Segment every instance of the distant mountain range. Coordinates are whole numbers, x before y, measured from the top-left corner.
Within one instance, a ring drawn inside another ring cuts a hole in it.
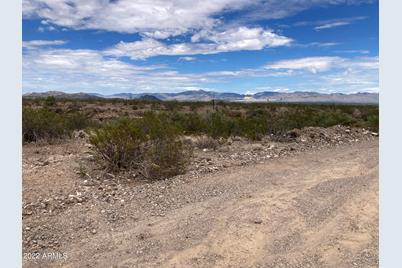
[[[120,93],[109,95],[104,95],[96,93],[66,93],[58,91],[38,92],[28,93],[23,95],[24,98],[41,98],[51,96],[58,98],[75,99],[92,99],[109,98],[132,99],[140,99],[152,101],[165,100],[190,101],[203,101],[218,100],[240,102],[283,102],[306,103],[362,103],[379,104],[379,93],[358,93],[350,94],[336,93],[326,94],[314,92],[278,92],[266,91],[253,94],[243,94],[224,92],[218,92],[202,90],[193,90],[191,91],[185,91],[177,93]]]

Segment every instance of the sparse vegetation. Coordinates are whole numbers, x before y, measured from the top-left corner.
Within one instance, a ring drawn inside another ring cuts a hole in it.
[[[58,139],[69,137],[74,130],[84,129],[94,123],[84,115],[76,112],[63,114],[57,113],[46,108],[34,109],[24,107],[22,113],[22,132],[23,142],[30,142],[45,141],[49,142]]]
[[[46,99],[42,101],[24,99],[24,108],[43,108],[60,113],[64,116],[70,112],[81,112],[99,118],[103,113],[107,114],[106,118],[115,119],[122,116],[134,118],[143,117],[147,112],[152,110],[156,115],[165,117],[169,124],[173,124],[180,133],[187,135],[200,135],[205,134],[214,138],[235,135],[242,136],[252,139],[258,139],[268,134],[280,135],[291,129],[311,126],[326,127],[338,124],[351,126],[367,128],[378,132],[378,106],[372,105],[311,104],[252,103],[232,103],[218,102],[214,110],[210,102],[179,102],[175,101],[157,102],[151,102],[144,100],[95,99],[85,100],[73,100],[57,99],[56,104],[51,100]],[[72,106],[80,109],[71,109]]]
[[[239,136],[254,140],[260,140],[265,136],[282,137],[291,130],[307,127],[327,127],[339,124],[354,127],[360,127],[378,132],[378,106],[370,105],[289,104],[269,103],[228,103],[218,102],[215,107],[206,102],[150,102],[146,100],[69,100],[59,99],[55,100],[47,98],[43,100],[24,100],[23,117],[23,142],[50,141],[71,136],[73,130],[91,128],[89,140],[93,144],[98,157],[108,169],[116,171],[131,169],[137,169],[146,177],[154,179],[173,176],[184,172],[191,151],[180,137],[184,135],[193,135],[199,137],[193,145],[202,149],[216,149],[219,145],[219,140],[234,136]]]

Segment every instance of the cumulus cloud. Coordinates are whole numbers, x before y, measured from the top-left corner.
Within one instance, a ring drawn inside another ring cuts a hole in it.
[[[219,45],[217,49],[225,50],[229,50],[234,49],[239,50],[243,49],[248,50],[258,50],[268,46],[272,47],[288,45],[292,41],[290,38],[276,34],[270,30],[265,29],[261,27],[256,27],[252,28],[246,27],[234,27],[223,31],[202,31],[192,36],[191,40],[194,42],[201,40],[205,40],[210,41]]]
[[[146,38],[142,40],[133,42],[121,42],[115,46],[105,51],[106,54],[119,57],[127,56],[133,59],[144,59],[155,56],[164,55],[186,55],[209,54],[214,54],[218,53],[245,50],[259,50],[268,47],[286,46],[292,42],[292,39],[277,34],[269,30],[264,29],[260,27],[252,28],[242,27],[238,27],[220,32],[215,31],[201,32],[193,35],[192,42],[185,43],[167,44],[151,38]]]
[[[140,66],[129,63],[113,58],[106,57],[99,51],[84,49],[72,50],[74,49],[37,49],[33,50],[28,50],[23,56],[23,85],[24,91],[60,90],[65,91],[102,92],[129,92],[170,91],[181,88],[195,86],[208,80],[206,77],[199,75],[185,74],[181,74],[162,65]]]
[[[268,20],[288,17],[314,6],[325,6],[343,4],[359,4],[373,0],[221,0],[188,1],[180,0],[23,0],[23,19],[41,19],[39,31],[88,29],[126,33],[138,33],[142,40],[131,42],[121,42],[105,50],[100,51],[85,49],[55,49],[66,42],[62,40],[32,40],[23,42],[23,76],[24,90],[60,90],[109,92],[124,91],[134,92],[167,91],[195,88],[205,88],[209,86],[252,77],[269,78],[274,87],[282,88],[283,85],[274,86],[276,79],[283,79],[292,86],[292,78],[308,81],[308,85],[313,85],[306,77],[316,82],[315,87],[320,88],[323,83],[341,88],[346,85],[359,89],[358,81],[367,88],[376,89],[375,73],[378,73],[378,58],[310,57],[277,61],[252,69],[223,70],[200,73],[181,73],[165,66],[146,66],[142,63],[137,65],[121,57],[128,57],[135,60],[142,60],[156,56],[178,56],[178,61],[194,61],[194,55],[202,55],[236,51],[259,50],[266,48],[292,45],[310,47],[330,47],[339,44],[334,42],[314,42],[307,44],[297,44],[290,38],[268,28],[256,27],[258,20]],[[306,23],[318,31],[349,24],[364,18],[357,17]],[[338,78],[349,75],[343,82]],[[235,12],[236,16],[231,16],[230,12]]]
[[[172,0],[168,1],[162,0],[120,0],[116,1],[100,0],[23,0],[22,6],[24,18],[41,18],[48,23],[63,27],[75,29],[92,29],[130,33],[143,33],[152,38],[158,39],[185,33],[192,30],[211,29],[223,21],[218,15],[227,12],[242,10],[244,15],[237,19],[249,21],[261,19],[276,19],[290,16],[314,6],[324,6],[340,4],[359,4],[363,2],[371,2],[371,0],[261,0],[254,1],[242,0],[212,0],[194,1]]]
[[[352,58],[330,57],[313,57],[272,62],[260,67],[245,69],[216,71],[212,72],[182,73],[163,65],[142,66],[120,60],[117,58],[106,56],[99,51],[84,49],[55,49],[51,48],[43,49],[28,49],[23,56],[23,85],[24,91],[34,91],[53,90],[113,93],[118,92],[168,92],[184,90],[191,88],[214,88],[214,86],[230,85],[233,81],[255,78],[267,79],[272,87],[283,88],[283,84],[277,82],[286,79],[286,87],[292,90],[320,90],[324,88],[336,91],[374,91],[378,84],[378,57],[362,57]],[[298,81],[303,81],[300,85]]]
[[[58,1],[50,0],[23,0],[23,16],[26,18],[38,17],[56,25],[77,29],[96,29],[129,33],[144,32],[155,37],[164,37],[184,33],[190,29],[209,28],[215,24],[216,20],[213,15],[228,8],[234,9],[239,8],[245,5],[248,2],[244,0],[225,0],[215,1],[211,0],[199,1],[190,1],[174,0],[170,1],[158,0],[139,0],[135,1],[127,0],[112,1],[98,0],[62,0]]]

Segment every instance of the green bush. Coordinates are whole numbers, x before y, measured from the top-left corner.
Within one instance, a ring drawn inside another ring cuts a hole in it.
[[[236,126],[235,121],[231,118],[220,112],[213,112],[208,115],[206,119],[207,130],[207,134],[214,138],[223,137],[229,137],[233,132]]]
[[[374,131],[378,132],[379,128],[379,116],[378,114],[368,115],[367,120],[366,127]]]
[[[153,179],[160,179],[167,178],[184,173],[189,162],[191,154],[191,149],[189,146],[185,146],[182,141],[170,137],[160,138],[153,140],[149,141],[149,146],[146,152],[144,162],[142,166],[142,173],[146,178]]]
[[[301,104],[265,103],[241,103],[219,102],[217,111],[211,111],[211,102],[182,102],[174,101],[151,103],[141,100],[132,100],[128,101],[115,99],[109,100],[77,100],[81,107],[69,107],[66,112],[61,104],[64,100],[49,98],[39,100],[24,100],[24,107],[44,107],[49,111],[41,113],[40,117],[50,117],[46,120],[53,123],[42,122],[33,124],[38,128],[30,127],[31,131],[25,131],[27,140],[35,140],[39,137],[67,136],[71,129],[83,129],[88,123],[84,115],[78,113],[80,109],[93,116],[98,112],[96,106],[90,109],[84,109],[85,103],[106,104],[130,104],[136,115],[145,117],[138,122],[146,135],[151,139],[155,139],[159,136],[196,135],[207,135],[214,139],[232,136],[241,136],[254,140],[258,140],[267,135],[281,136],[288,131],[295,128],[312,127],[327,127],[339,124],[349,126],[362,127],[378,132],[378,106],[370,105]],[[36,115],[23,115],[31,122]],[[126,116],[128,111],[122,111],[120,116]],[[50,111],[56,112],[61,115],[48,114]],[[145,111],[151,109],[157,110],[153,113]],[[28,127],[32,122],[23,124]],[[118,114],[114,108],[111,112]]]
[[[133,119],[123,118],[107,123],[100,127],[90,131],[89,141],[94,147],[95,152],[100,160],[105,163],[107,168],[117,172],[122,170],[137,169],[146,177],[152,179],[166,178],[183,173],[189,161],[189,157],[191,154],[191,149],[184,145],[179,138],[179,132],[165,115],[158,115],[147,111],[142,119]]]
[[[89,142],[93,145],[98,157],[106,163],[108,168],[112,170],[119,170],[131,168],[137,168],[142,161],[144,148],[143,143],[145,140],[145,133],[134,121],[126,118],[123,118],[118,120],[104,124],[102,127],[91,130],[89,134]]]
[[[55,106],[57,102],[56,103],[56,98],[53,96],[49,96],[45,98],[44,102],[44,106],[46,107],[50,107]]]
[[[151,112],[145,112],[140,120],[137,121],[139,125],[145,133],[147,135],[148,139],[153,140],[167,138],[176,138],[179,134],[179,130],[175,126],[173,122],[166,114],[162,113],[163,114],[158,114]]]
[[[49,142],[58,139],[69,137],[74,130],[84,129],[93,124],[94,123],[84,115],[78,112],[70,113],[57,113],[45,108],[35,109],[24,107],[22,113],[22,132],[23,142],[31,142],[42,141]]]
[[[36,110],[28,108],[24,108],[22,112],[22,136],[24,142],[49,141],[55,139],[66,137],[69,133],[70,129],[66,127],[67,121],[61,115],[50,111],[46,109],[40,109]]]

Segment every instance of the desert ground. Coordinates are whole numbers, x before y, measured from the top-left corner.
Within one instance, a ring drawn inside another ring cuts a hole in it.
[[[378,134],[363,129],[335,126],[328,128],[304,128],[291,139],[279,142],[268,139],[250,141],[240,138],[229,139],[215,149],[196,149],[187,173],[163,180],[149,181],[139,178],[134,174],[116,175],[97,168],[87,136],[78,134],[74,138],[52,144],[35,143],[23,145],[23,267],[378,267]]]

